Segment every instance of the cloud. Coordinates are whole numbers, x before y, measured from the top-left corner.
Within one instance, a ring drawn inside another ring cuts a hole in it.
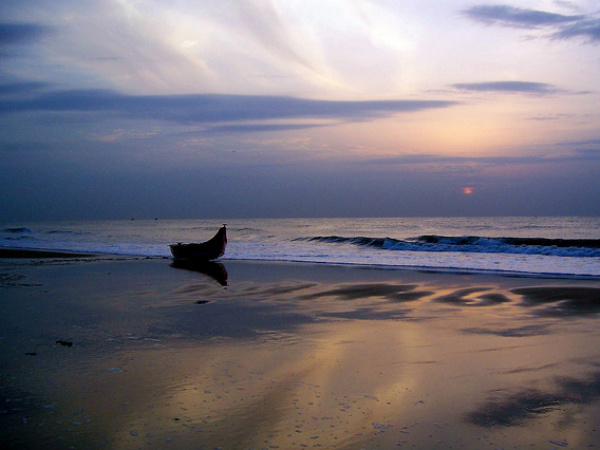
[[[531,30],[545,28],[554,31],[545,37],[552,39],[569,39],[581,37],[592,43],[600,41],[600,19],[591,15],[566,15],[537,10],[520,8],[506,5],[488,5],[474,6],[463,11],[464,15],[477,22],[489,25],[496,25],[506,27],[530,29]]]
[[[552,94],[564,92],[551,84],[525,81],[495,81],[493,82],[465,83],[452,84],[452,87],[463,90],[481,92],[493,92],[516,93],[525,93],[546,95],[547,94]]]
[[[271,132],[295,130],[299,130],[325,126],[321,123],[284,124],[277,124],[259,123],[257,124],[234,124],[220,125],[211,127],[206,131],[213,133],[222,133],[226,134],[233,133]]]
[[[600,151],[600,139],[589,139],[591,140],[571,141],[567,141],[560,144],[565,145],[573,146],[571,145],[591,146],[589,145],[594,146],[598,148]]]
[[[294,35],[288,29],[277,10],[271,1],[259,0],[250,0],[248,1],[236,3],[237,8],[244,24],[250,32],[250,36],[254,38],[263,46],[271,51],[279,58],[290,61],[305,67],[310,70],[314,70],[309,61],[301,55],[297,48],[298,46],[294,39]]]
[[[28,43],[32,42],[45,35],[50,31],[49,27],[31,23],[0,23],[0,45]]]
[[[74,112],[92,112],[112,114],[123,118],[164,120],[181,123],[212,123],[259,120],[313,118],[323,119],[358,120],[389,116],[395,114],[450,107],[459,104],[453,101],[431,100],[397,100],[341,101],[313,100],[279,96],[260,96],[205,94],[134,96],[121,94],[114,91],[94,89],[90,90],[70,90],[42,93],[31,98],[0,101],[0,114],[33,111]]]
[[[475,165],[505,166],[516,165],[528,165],[539,166],[543,164],[562,164],[566,162],[573,162],[600,161],[600,149],[595,148],[589,149],[578,149],[574,148],[567,152],[563,152],[555,155],[550,151],[546,154],[539,155],[495,156],[472,156],[468,157],[460,156],[448,156],[433,154],[412,154],[370,159],[362,159],[357,163],[364,167],[369,165],[378,166],[388,166],[386,167],[409,165],[431,165],[438,164],[459,165],[462,167],[471,167]]]
[[[527,28],[536,28],[542,26],[552,26],[582,20],[586,17],[582,15],[568,16],[536,10],[526,9],[504,5],[481,5],[474,6],[464,11],[465,15],[474,20],[483,23],[510,27]]]
[[[582,20],[564,27],[553,35],[554,38],[561,39],[567,39],[579,37],[585,38],[591,42],[600,42],[600,19],[585,19],[587,20]]]
[[[29,94],[40,90],[45,88],[49,86],[49,83],[39,82],[12,82],[10,83],[0,83],[0,95]]]

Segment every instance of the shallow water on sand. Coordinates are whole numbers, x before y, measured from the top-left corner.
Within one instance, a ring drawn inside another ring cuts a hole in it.
[[[386,270],[313,265],[228,262],[192,270],[173,268],[165,260],[0,260],[0,360],[0,441],[4,448],[234,449],[289,448],[383,449],[396,448],[430,449],[587,448],[600,442],[600,330],[597,325],[600,308],[600,281],[439,273],[404,270]]]

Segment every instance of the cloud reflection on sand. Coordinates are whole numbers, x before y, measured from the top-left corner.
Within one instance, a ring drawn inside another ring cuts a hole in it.
[[[594,315],[600,313],[600,289],[596,288],[573,286],[563,286],[555,287],[540,286],[524,288],[514,289],[513,292],[522,296],[524,306],[536,308],[536,313],[542,316],[554,317],[555,316],[577,316]]]
[[[525,426],[527,421],[538,419],[542,416],[555,412],[559,417],[558,422],[563,423],[573,422],[573,414],[580,412],[583,406],[594,404],[596,410],[600,399],[600,372],[593,372],[580,379],[570,377],[556,378],[553,389],[543,390],[532,388],[519,390],[515,392],[495,392],[485,403],[466,415],[467,420],[476,425],[487,428],[496,427],[504,427]]]

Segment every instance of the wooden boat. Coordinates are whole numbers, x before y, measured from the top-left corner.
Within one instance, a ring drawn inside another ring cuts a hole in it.
[[[223,256],[227,242],[226,231],[226,225],[224,224],[218,231],[214,237],[203,243],[184,243],[170,244],[169,246],[174,259],[177,261],[208,261],[216,259]]]

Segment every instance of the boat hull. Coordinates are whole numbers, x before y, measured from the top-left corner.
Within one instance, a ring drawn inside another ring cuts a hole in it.
[[[212,239],[203,243],[179,243],[169,245],[174,261],[186,261],[193,262],[208,261],[216,259],[224,255],[227,241],[225,225],[223,226]]]

